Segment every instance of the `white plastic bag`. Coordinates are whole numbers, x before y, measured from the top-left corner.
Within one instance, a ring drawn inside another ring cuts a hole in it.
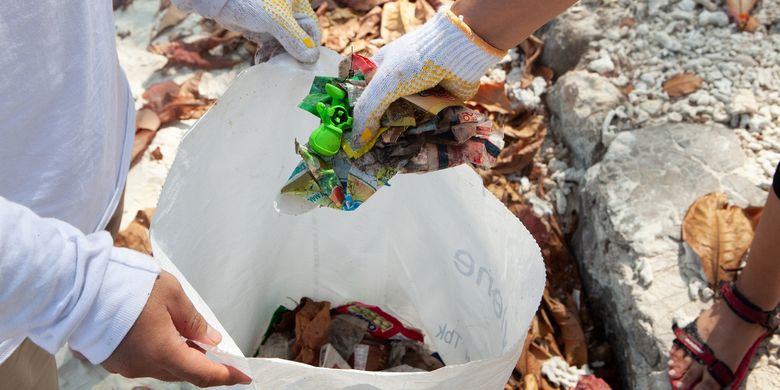
[[[166,183],[156,213],[151,235],[155,254],[167,269],[181,278],[188,293],[205,317],[226,336],[220,348],[237,356],[233,357],[218,353],[214,356],[252,374],[257,389],[502,389],[518,359],[527,330],[541,298],[545,276],[539,248],[523,225],[482,185],[480,177],[467,166],[421,175],[399,175],[354,213],[322,208],[297,216],[281,214],[273,206],[279,190],[300,159],[294,152],[293,139],[306,140],[319,119],[295,106],[307,94],[314,75],[336,74],[339,56],[325,48],[317,66],[303,66],[285,55],[243,72],[219,101],[185,136]],[[275,309],[281,304],[289,305],[305,296],[339,305],[354,300],[382,307],[407,324],[424,330],[430,348],[439,352],[447,366],[430,373],[381,373],[317,368],[280,359],[247,359],[256,349]]]

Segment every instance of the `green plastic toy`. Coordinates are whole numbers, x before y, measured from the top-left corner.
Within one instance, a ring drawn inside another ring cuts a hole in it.
[[[316,104],[316,109],[321,119],[321,125],[311,133],[308,145],[315,153],[327,157],[337,154],[341,146],[341,140],[344,131],[350,130],[353,122],[353,118],[349,113],[349,106],[347,100],[347,93],[336,85],[328,83],[325,86],[326,93],[331,97],[331,101],[330,105],[320,102]]]

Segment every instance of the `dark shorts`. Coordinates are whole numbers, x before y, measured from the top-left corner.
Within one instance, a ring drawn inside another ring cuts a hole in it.
[[[773,188],[776,196],[777,195],[780,199],[780,165],[778,165],[774,177]]]

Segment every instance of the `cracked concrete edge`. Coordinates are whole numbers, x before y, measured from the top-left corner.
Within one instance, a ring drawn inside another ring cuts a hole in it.
[[[670,325],[672,320],[671,315],[648,315],[635,304],[642,304],[643,297],[653,286],[645,288],[636,283],[635,266],[639,259],[646,258],[649,254],[637,253],[633,248],[632,237],[623,234],[609,209],[612,205],[607,196],[594,187],[606,184],[601,182],[602,167],[600,161],[589,169],[579,199],[580,210],[587,210],[575,235],[573,245],[582,268],[585,285],[598,311],[611,314],[604,321],[620,356],[619,361],[629,388],[668,388],[664,355],[670,345],[671,331],[654,327]],[[709,174],[718,187],[739,196],[741,202],[753,203],[765,196],[759,189],[755,194],[744,195],[732,189],[736,181],[740,184],[735,187],[755,188],[752,183],[739,174],[739,169],[744,160],[735,156],[727,157],[736,159],[730,167],[728,160],[721,168],[727,168],[719,171],[711,169],[707,163],[686,151],[686,147],[680,145],[674,132],[689,125],[668,125],[620,134],[613,144],[617,147],[630,146],[637,132],[650,131],[662,133],[678,146],[683,156]],[[677,261],[683,255],[679,238],[665,237],[660,239],[669,251],[666,260],[669,276],[675,277]],[[708,126],[711,135],[725,142],[739,144],[732,132],[721,126]],[[689,302],[688,312],[700,310],[707,305]],[[679,271],[680,282],[685,283],[683,271]],[[615,293],[631,299],[615,299]],[[620,320],[629,317],[630,321]]]

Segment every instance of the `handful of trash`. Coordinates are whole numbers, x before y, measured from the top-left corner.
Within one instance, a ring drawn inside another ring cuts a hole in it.
[[[294,311],[280,306],[273,315],[270,325],[256,354],[257,357],[293,360],[315,366],[330,368],[394,372],[414,372],[431,371],[445,366],[437,353],[431,353],[423,342],[423,336],[420,331],[406,327],[395,318],[377,307],[355,302],[331,309],[329,302],[317,302],[304,297]]]
[[[390,105],[381,119],[378,135],[359,149],[350,144],[353,108],[376,69],[376,65],[368,58],[353,54],[342,62],[339,77],[316,77],[309,94],[298,106],[319,117],[322,123],[312,133],[306,145],[295,142],[295,151],[303,158],[281,190],[281,194],[291,194],[302,197],[319,206],[347,210],[355,210],[381,187],[389,184],[389,180],[398,173],[424,173],[468,163],[489,169],[494,164],[503,146],[503,135],[484,114],[466,107],[457,99],[439,87],[401,98]]]

